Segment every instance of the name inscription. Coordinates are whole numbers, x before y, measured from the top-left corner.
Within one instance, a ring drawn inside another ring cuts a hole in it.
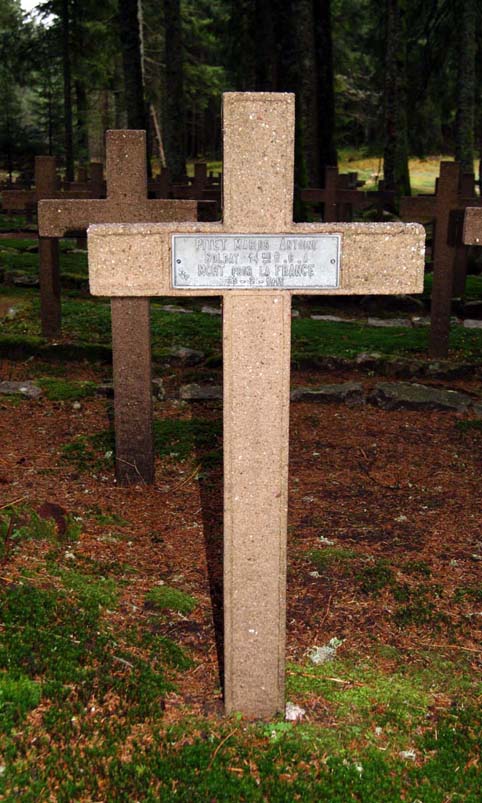
[[[172,279],[174,289],[299,289],[326,289],[339,287],[341,235],[230,235],[172,235]]]

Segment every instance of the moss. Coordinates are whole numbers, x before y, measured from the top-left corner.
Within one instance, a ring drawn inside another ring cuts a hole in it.
[[[146,596],[146,602],[149,608],[159,611],[170,610],[185,614],[190,614],[197,605],[197,601],[192,597],[179,590],[166,585],[161,586],[157,586],[149,591]]]
[[[76,400],[93,396],[96,392],[96,383],[89,381],[83,381],[79,382],[55,377],[42,377],[37,382],[44,392],[47,398],[52,401]]]
[[[350,565],[353,560],[359,557],[355,551],[345,548],[328,546],[322,549],[311,550],[308,556],[318,570],[323,571],[331,570],[334,567],[342,568]]]

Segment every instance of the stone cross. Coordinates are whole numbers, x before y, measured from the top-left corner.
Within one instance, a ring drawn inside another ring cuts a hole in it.
[[[152,483],[154,475],[150,331],[150,299],[143,297],[113,298],[111,304],[116,457],[116,474],[118,482],[125,484],[142,482]],[[84,234],[90,224],[99,223],[193,221],[197,219],[197,205],[195,201],[151,200],[147,199],[146,146],[145,131],[117,130],[106,133],[106,153],[107,199],[71,200],[46,200],[39,204],[39,231],[43,238],[57,238]]]
[[[248,716],[269,718],[284,708],[284,672],[291,303],[292,294],[352,294],[421,292],[423,285],[424,229],[416,224],[338,224],[292,223],[294,171],[294,95],[261,93],[225,93],[224,98],[224,222],[220,223],[91,226],[88,231],[90,288],[93,294],[118,297],[223,295],[224,413],[224,548],[225,704],[228,712],[239,710]]]
[[[407,221],[434,222],[433,245],[433,279],[431,303],[431,322],[429,348],[430,356],[436,358],[448,357],[449,346],[451,306],[454,283],[454,270],[456,255],[456,241],[450,234],[454,211],[474,203],[474,199],[462,197],[466,188],[460,175],[460,164],[456,162],[441,162],[440,175],[436,184],[436,191],[434,195],[423,195],[402,198],[400,204],[400,217]]]

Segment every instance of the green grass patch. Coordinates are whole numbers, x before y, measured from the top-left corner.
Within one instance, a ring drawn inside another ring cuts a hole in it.
[[[216,466],[222,459],[220,444],[222,429],[222,422],[195,418],[193,419],[165,419],[154,422],[154,442],[156,454],[162,457],[171,457],[181,462],[187,460],[196,451],[204,467]],[[113,430],[106,430],[89,436],[79,435],[62,447],[62,457],[72,463],[78,470],[99,469],[112,466],[114,460],[115,438]]]
[[[457,429],[461,432],[466,433],[477,433],[482,432],[482,419],[473,419],[469,420],[457,421],[455,425]]]
[[[359,582],[362,592],[366,594],[376,594],[387,586],[392,586],[394,582],[395,576],[393,571],[388,562],[384,559],[379,559],[365,566],[355,572],[355,579]]]
[[[169,610],[178,612],[186,615],[192,612],[197,605],[197,601],[191,596],[186,594],[178,589],[166,585],[162,585],[150,589],[146,596],[146,602],[149,608],[159,611]]]
[[[75,381],[54,377],[41,377],[37,382],[44,392],[48,400],[56,401],[76,400],[93,396],[96,392],[96,383],[89,381]]]
[[[322,549],[311,550],[308,555],[309,558],[319,571],[327,572],[334,569],[347,568],[351,566],[352,561],[360,557],[355,551],[340,547],[328,546]]]

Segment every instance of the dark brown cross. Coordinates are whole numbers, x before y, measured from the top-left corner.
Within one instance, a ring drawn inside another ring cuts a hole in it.
[[[39,230],[42,237],[53,238],[83,235],[91,224],[116,223],[186,222],[197,220],[197,203],[193,201],[176,201],[147,198],[146,141],[145,131],[120,130],[106,132],[106,155],[107,199],[73,200],[50,200],[39,203]],[[150,325],[150,298],[114,298],[111,303],[116,452],[116,478],[122,484],[143,482],[152,483],[154,476],[154,458],[152,428],[152,403]]]
[[[461,180],[460,164],[456,162],[442,162],[440,166],[440,175],[436,183],[436,191],[434,195],[423,195],[402,198],[400,204],[400,216],[403,221],[432,222],[434,226],[433,241],[433,277],[431,307],[431,324],[429,346],[429,356],[436,358],[444,358],[448,356],[449,345],[451,306],[453,292],[456,251],[456,242],[451,232],[454,212],[472,203],[471,199],[464,199],[461,191],[467,191],[467,184]]]
[[[345,180],[342,178],[340,186],[340,176],[337,167],[327,167],[325,170],[325,186],[323,189],[313,188],[309,188],[301,190],[301,199],[304,203],[311,204],[318,204],[323,203],[323,222],[335,222],[346,218],[347,212],[351,216],[353,209],[364,207],[366,204],[366,194],[356,189],[344,187]]]

